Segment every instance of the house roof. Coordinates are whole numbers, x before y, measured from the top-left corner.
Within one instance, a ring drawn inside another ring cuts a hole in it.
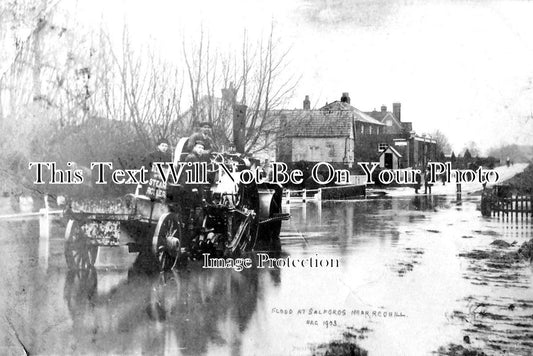
[[[377,120],[378,120],[381,122],[383,122],[384,117],[390,112],[386,112],[373,110],[374,111],[369,112],[365,112],[365,114],[366,114]]]
[[[386,113],[381,121],[381,122],[392,121],[393,125],[394,125],[400,129],[402,129],[403,131],[405,125],[403,124],[411,124],[409,123],[403,123],[398,120],[394,115],[393,113],[390,112]]]
[[[390,118],[397,127],[402,128],[404,123],[400,122],[396,117],[393,112],[388,111],[382,112],[384,111],[377,111],[375,110],[371,112],[366,112],[366,114],[383,123],[388,118]]]
[[[403,122],[399,120],[398,119],[394,114],[393,112],[387,111],[386,112],[374,110],[370,112],[366,112],[366,114],[383,123],[389,118],[392,119],[393,124],[397,127],[405,131],[412,131],[412,122]]]
[[[367,123],[377,125],[383,126],[384,124],[369,115],[365,113],[345,102],[337,101],[333,101],[335,102],[330,103],[319,109],[319,111],[332,112],[336,111],[339,112],[345,112],[352,113],[355,121]]]
[[[353,128],[352,126],[354,121],[380,126],[384,126],[384,124],[373,118],[347,103],[339,101],[335,101],[317,110],[293,110],[281,111],[280,116],[285,123],[280,128],[285,137],[353,137]]]
[[[392,151],[392,153],[396,155],[396,156],[401,158],[403,156],[400,153],[391,146],[389,145],[380,155],[380,156],[384,154],[388,151]]]
[[[351,115],[341,111],[326,112],[314,110],[295,110],[282,113],[281,117],[286,122],[280,127],[282,133],[287,137],[350,137],[352,133],[352,119]]]

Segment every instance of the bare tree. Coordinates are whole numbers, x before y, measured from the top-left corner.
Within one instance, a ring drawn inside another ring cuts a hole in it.
[[[184,115],[193,124],[202,121],[210,121],[214,124],[215,141],[223,145],[232,141],[232,109],[235,104],[245,105],[248,107],[245,120],[245,152],[254,153],[270,147],[274,144],[275,133],[278,129],[277,117],[274,113],[290,98],[299,78],[288,74],[287,67],[289,63],[290,49],[280,49],[274,34],[273,24],[267,37],[254,42],[250,41],[246,31],[244,31],[240,53],[223,55],[211,48],[210,42],[202,31],[196,47],[187,47],[184,40],[183,49],[191,96],[191,108]],[[225,91],[224,98],[216,97],[216,86]]]
[[[472,157],[476,157],[480,155],[480,150],[476,142],[472,141],[469,141],[465,146],[463,149],[463,155],[468,151],[471,156]]]
[[[447,137],[444,133],[439,130],[437,130],[430,134],[430,136],[436,141],[437,153],[439,154],[444,153],[442,154],[447,154],[451,153],[451,145]]]
[[[134,49],[129,38],[127,27],[123,31],[121,53],[117,54],[110,44],[107,48],[113,59],[111,72],[116,73],[116,78],[103,77],[103,91],[104,115],[108,118],[128,122],[134,127],[139,143],[150,149],[158,138],[164,137],[171,139],[176,137],[180,125],[181,101],[183,86],[182,77],[179,69],[158,56],[152,48]]]
[[[68,16],[57,16],[56,2],[45,0],[8,1],[0,6],[0,29],[9,29],[12,22],[16,32],[0,32],[3,51],[0,55],[0,115],[3,138],[1,146],[2,169],[27,172],[26,161],[39,159],[76,160],[82,164],[86,161],[108,157],[124,157],[127,152],[139,155],[153,148],[154,141],[162,137],[172,140],[190,134],[193,124],[202,121],[211,121],[215,128],[215,139],[222,146],[232,141],[232,127],[233,109],[235,105],[247,105],[245,132],[246,152],[253,153],[272,145],[278,126],[276,112],[290,95],[298,79],[286,72],[290,50],[280,48],[272,26],[267,37],[251,42],[245,30],[240,48],[234,53],[214,46],[210,38],[201,29],[197,41],[192,44],[183,41],[181,58],[175,62],[166,61],[152,46],[141,46],[133,44],[125,27],[120,39],[114,42],[102,27],[99,31],[86,31]],[[225,99],[220,97],[221,89],[226,89]],[[191,103],[183,104],[189,98]]]

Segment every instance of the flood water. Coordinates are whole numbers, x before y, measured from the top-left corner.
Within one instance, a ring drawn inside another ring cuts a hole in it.
[[[473,251],[514,251],[533,236],[532,222],[482,218],[479,209],[479,197],[468,197],[458,202],[454,197],[421,197],[313,203],[290,206],[291,220],[284,222],[281,237],[283,257],[339,260],[338,267],[292,267],[272,269],[202,270],[201,261],[190,263],[188,269],[168,274],[151,274],[135,256],[120,248],[101,248],[97,269],[68,274],[64,260],[61,223],[54,222],[47,254],[43,260],[38,221],[0,222],[1,312],[4,320],[0,323],[0,354],[20,354],[25,349],[31,354],[276,355],[298,355],[321,354],[338,350],[367,351],[369,355],[428,355],[451,343],[481,349],[488,355],[525,355],[533,351],[533,274],[530,262],[515,262],[500,266],[489,258],[477,258]],[[499,248],[490,244],[498,238],[515,245]]]

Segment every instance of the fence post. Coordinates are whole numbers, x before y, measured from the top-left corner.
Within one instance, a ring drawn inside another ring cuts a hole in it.
[[[511,215],[512,218],[512,214],[508,214],[510,213],[510,201],[512,201],[512,200],[508,198],[504,198],[505,200],[505,215],[508,221]]]
[[[48,267],[49,247],[50,225],[50,219],[49,212],[48,208],[44,208],[39,210],[39,232],[38,255],[38,259],[39,263],[42,267],[46,268]]]
[[[524,211],[523,200],[523,196],[521,196],[520,199],[520,209],[521,213],[520,214],[522,219],[523,217]]]
[[[515,210],[516,218],[518,221],[518,211],[520,210],[518,206],[518,193],[515,198]]]

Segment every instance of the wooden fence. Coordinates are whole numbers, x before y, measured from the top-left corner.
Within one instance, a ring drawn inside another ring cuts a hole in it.
[[[487,195],[482,197],[482,211],[483,215],[488,216],[507,217],[512,219],[514,218],[518,219],[519,218],[526,219],[533,218],[533,196],[529,195],[519,195],[503,197],[499,197],[492,195]]]

